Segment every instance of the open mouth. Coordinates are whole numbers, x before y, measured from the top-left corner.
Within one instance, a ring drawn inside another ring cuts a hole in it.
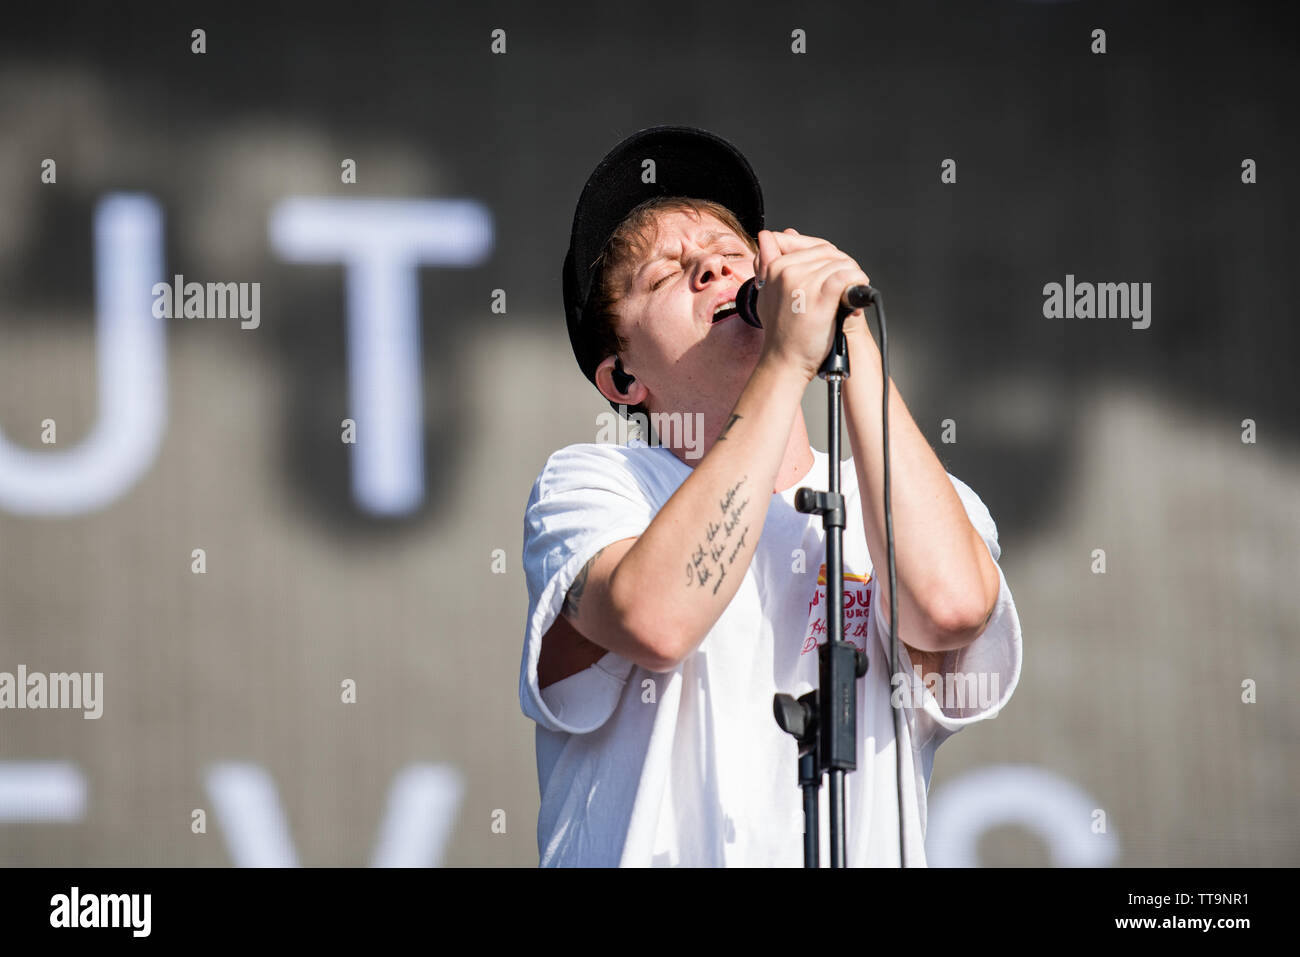
[[[712,322],[715,324],[735,316],[739,313],[733,302],[728,304],[713,315]]]

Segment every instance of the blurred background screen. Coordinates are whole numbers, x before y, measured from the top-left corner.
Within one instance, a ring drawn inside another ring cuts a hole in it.
[[[769,226],[825,237],[856,257],[888,300],[893,378],[943,463],[989,505],[1024,631],[1024,673],[1006,711],[940,748],[930,791],[930,863],[995,865],[1295,865],[1300,859],[1294,658],[1300,627],[1300,434],[1294,268],[1297,245],[1296,47],[1285,4],[1022,2],[763,3],[740,6],[567,4],[25,4],[5,12],[0,64],[0,672],[103,675],[81,709],[0,709],[0,863],[8,865],[536,865],[538,792],[532,724],[519,711],[518,674],[527,597],[520,561],[524,503],[548,455],[569,443],[594,441],[606,404],[577,369],[564,328],[560,273],[577,195],[596,161],[626,134],[661,122],[706,127],[738,145],[761,177]],[[1137,283],[1146,317],[1050,318],[1045,285]],[[217,284],[226,318],[159,315],[158,303],[188,283]],[[825,387],[816,379],[803,401],[815,446],[825,449]]]

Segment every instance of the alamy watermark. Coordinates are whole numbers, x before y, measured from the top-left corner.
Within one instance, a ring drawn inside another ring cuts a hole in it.
[[[687,459],[699,459],[703,454],[704,415],[700,412],[692,413],[673,412],[627,413],[627,405],[619,405],[619,415],[612,411],[600,412],[596,418],[597,428],[596,443],[627,445],[631,438],[640,438],[652,447],[682,448]]]
[[[55,894],[50,898],[51,911],[49,921],[52,928],[121,928],[131,930],[134,937],[148,937],[151,932],[151,893],[94,894],[81,892],[79,886],[72,886],[67,894]]]
[[[28,672],[26,665],[19,665],[16,673],[0,672],[0,709],[83,709],[83,719],[99,719],[103,711],[103,673],[54,673]]]
[[[1151,283],[1075,282],[1074,274],[1066,274],[1065,283],[1049,282],[1043,286],[1043,314],[1045,318],[1112,318],[1129,319],[1133,329],[1147,329],[1151,322]]]
[[[913,708],[922,707],[927,690],[942,708],[948,710],[973,708],[982,711],[992,708],[1000,701],[1000,674],[996,672],[961,672],[944,674],[932,672],[922,676],[920,666],[914,665],[910,681],[903,671],[892,676],[891,706]]]
[[[157,282],[150,288],[154,299],[152,313],[157,318],[240,318],[242,329],[256,329],[260,324],[260,282],[207,282],[185,282],[182,274],[176,274],[172,284]]]

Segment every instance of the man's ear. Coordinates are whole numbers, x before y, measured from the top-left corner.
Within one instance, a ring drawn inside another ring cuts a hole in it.
[[[648,395],[648,389],[627,370],[623,368],[620,357],[611,355],[602,360],[595,371],[595,379],[598,390],[609,400],[629,406],[640,405]]]

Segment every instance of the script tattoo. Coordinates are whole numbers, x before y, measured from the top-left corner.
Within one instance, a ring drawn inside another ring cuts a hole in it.
[[[568,591],[562,610],[565,615],[571,619],[577,618],[580,602],[592,567],[601,554],[608,546],[604,546],[596,552],[584,565],[578,573]]]
[[[727,574],[727,570],[739,556],[749,529],[749,524],[741,526],[742,518],[750,499],[736,500],[738,490],[747,480],[747,475],[728,489],[718,501],[718,514],[706,524],[704,542],[697,545],[686,565],[686,584],[703,586],[713,581],[712,593],[716,594]]]

